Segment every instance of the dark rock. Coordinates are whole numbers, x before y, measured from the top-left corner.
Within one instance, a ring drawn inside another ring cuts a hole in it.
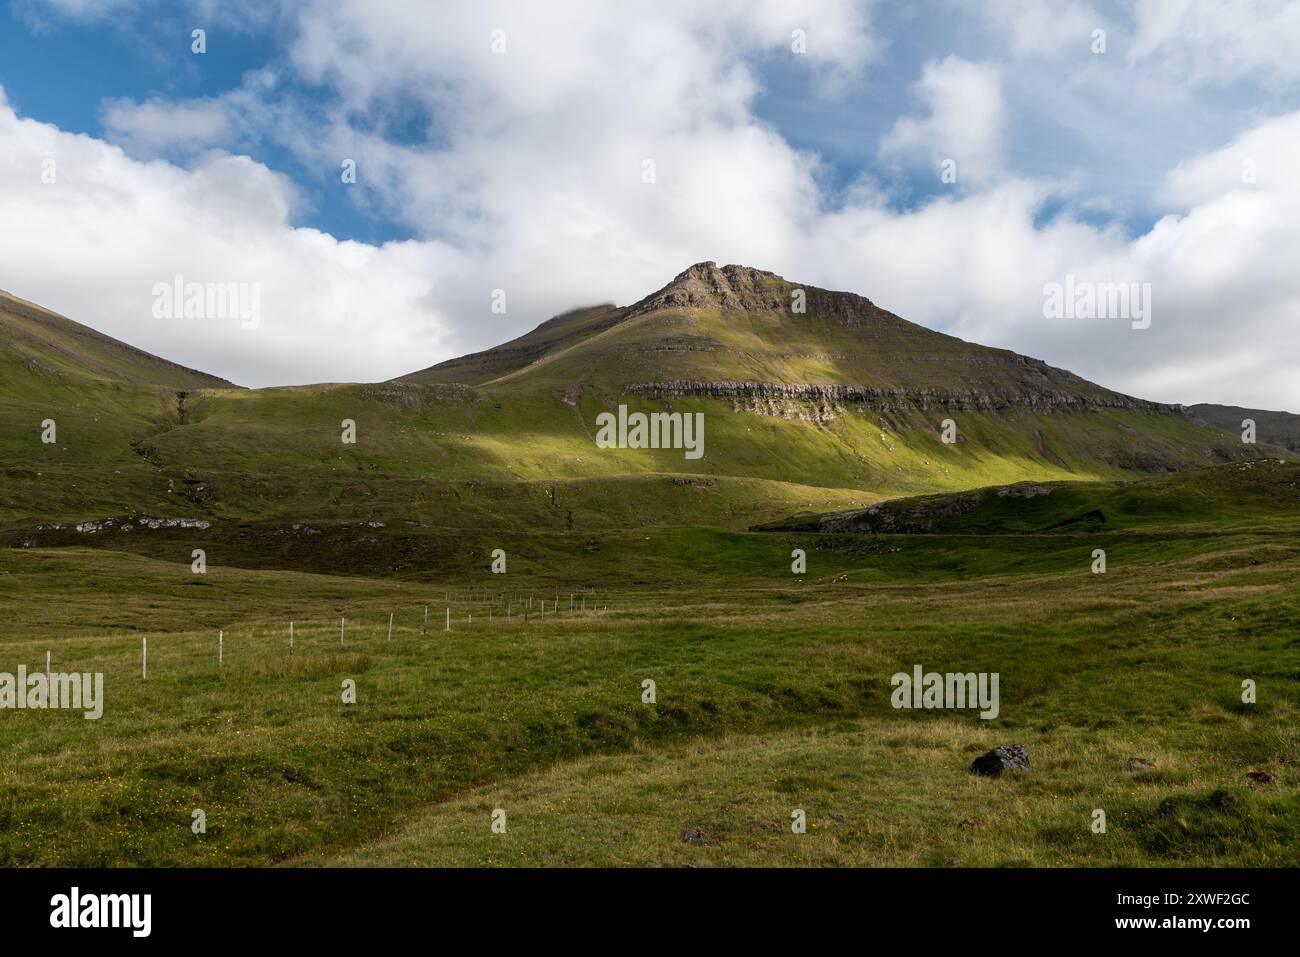
[[[1017,770],[1030,770],[1029,753],[1024,745],[1013,744],[1000,746],[975,759],[971,766],[971,772],[984,776],[997,777],[1006,771]]]
[[[1116,409],[1145,412],[1178,413],[1183,408],[1111,393],[1092,394],[1075,389],[1071,382],[1047,383],[996,394],[976,389],[943,389],[928,387],[875,387],[853,384],[774,383],[758,381],[668,380],[628,384],[623,392],[651,399],[665,399],[694,397],[730,400],[735,411],[792,419],[831,420],[845,415],[848,407],[881,413],[919,411],[978,412],[1001,412],[1018,408],[1041,412]]]

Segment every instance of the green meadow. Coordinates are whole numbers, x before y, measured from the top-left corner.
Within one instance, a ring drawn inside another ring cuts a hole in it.
[[[7,669],[40,670],[50,649],[55,670],[104,672],[105,714],[96,722],[65,710],[0,713],[5,765],[0,778],[0,859],[11,865],[1183,865],[1294,865],[1300,862],[1300,610],[1297,466],[1260,463],[1151,482],[1150,499],[1217,490],[1215,521],[1121,520],[1113,530],[1001,531],[992,515],[978,533],[856,535],[663,527],[597,534],[424,530],[435,546],[472,557],[435,578],[422,569],[379,576],[213,565],[193,575],[183,529],[134,551],[76,546],[0,550],[0,628]],[[1000,673],[1000,715],[986,722],[971,711],[893,709],[890,676],[918,664],[928,670]],[[968,772],[973,757],[1004,742],[1028,746],[1033,770],[986,780]],[[1141,482],[1092,486],[1087,506],[1120,512],[1149,486]],[[506,575],[489,572],[491,543],[510,556]],[[807,573],[791,574],[792,549],[806,549]],[[1093,549],[1107,550],[1106,574],[1091,573]],[[193,810],[205,812],[206,834],[191,831]],[[1244,680],[1256,684],[1257,702],[1242,703]],[[148,679],[141,678],[141,642],[148,638]],[[806,814],[806,833],[790,829],[795,810]],[[494,810],[505,811],[505,833],[491,830]],[[642,701],[644,680],[655,682],[655,703]],[[1105,811],[1106,832],[1093,832],[1094,811]],[[355,682],[355,704],[342,701],[346,681]]]

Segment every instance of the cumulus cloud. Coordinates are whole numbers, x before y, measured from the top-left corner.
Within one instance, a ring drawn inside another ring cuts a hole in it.
[[[215,101],[195,101],[173,102],[154,98],[141,103],[123,99],[106,101],[102,111],[102,122],[109,139],[124,146],[134,154],[160,155],[176,151],[197,152],[229,139],[231,132],[228,109]]]
[[[1300,184],[1286,167],[1300,151],[1300,112],[1262,122],[1217,150],[1189,160],[1168,173],[1162,193],[1179,211],[1162,216],[1148,231],[1134,237],[1117,227],[1097,227],[1066,214],[1044,220],[1042,213],[1054,194],[1046,184],[1012,180],[958,199],[943,199],[909,212],[895,212],[883,207],[842,210],[820,235],[821,274],[831,282],[846,274],[846,253],[858,262],[861,289],[907,317],[975,340],[1035,355],[1132,394],[1172,402],[1215,401],[1300,411],[1300,390],[1291,358],[1300,347],[1300,280],[1291,251],[1300,239]],[[1044,287],[1071,276],[1080,282],[1150,284],[1153,322],[1146,330],[1122,319],[1049,319],[1043,315]]]
[[[1128,55],[1133,62],[1151,61],[1185,81],[1199,85],[1226,85],[1242,80],[1261,81],[1289,89],[1300,83],[1300,59],[1295,55],[1300,46],[1300,5],[1290,0],[1251,0],[1247,2],[1226,2],[1222,0],[1138,0],[1135,10],[1136,32]]]
[[[957,182],[987,180],[1001,172],[1005,150],[1005,110],[1002,96],[1000,72],[996,66],[970,62],[953,56],[926,64],[915,91],[926,107],[926,116],[901,118],[881,141],[880,154],[883,159],[906,158],[926,162],[938,175],[941,163],[952,161],[956,163]]]
[[[867,64],[877,49],[861,4],[829,1],[806,5],[730,2],[708,5],[671,1],[622,5],[615,11],[599,3],[402,6],[400,16],[378,16],[367,4],[327,3],[303,9],[290,57],[305,80],[335,89],[342,101],[329,128],[295,132],[291,121],[282,128],[322,168],[348,156],[357,159],[361,190],[374,205],[421,236],[438,239],[475,253],[442,287],[468,346],[483,347],[519,333],[554,312],[592,301],[631,301],[660,284],[690,262],[730,254],[749,261],[771,261],[772,249],[794,244],[791,225],[814,213],[820,201],[813,180],[816,158],[799,153],[754,114],[753,103],[761,88],[754,60],[775,57],[818,75],[849,74]],[[349,118],[378,116],[413,99],[428,111],[433,144],[399,141]],[[491,315],[486,308],[492,288],[507,290],[508,315]],[[807,53],[792,50],[792,31],[805,31]]]
[[[317,231],[289,225],[298,199],[292,183],[249,158],[211,152],[187,169],[160,161],[140,162],[102,141],[17,116],[0,93],[0,177],[7,185],[0,193],[0,258],[9,290],[164,357],[253,385],[306,381],[383,379],[407,371],[421,351],[432,356],[446,349],[447,319],[436,307],[435,277],[460,263],[460,255],[435,243],[406,242],[375,246],[339,240]],[[154,286],[178,276],[198,283],[248,282],[260,285],[261,315],[257,329],[242,329],[238,318],[158,319],[153,316]],[[42,181],[51,161],[54,182]]]

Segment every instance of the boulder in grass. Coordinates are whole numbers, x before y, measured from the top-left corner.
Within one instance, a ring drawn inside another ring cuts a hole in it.
[[[997,777],[1007,771],[1018,770],[1030,770],[1029,753],[1025,746],[1017,744],[1000,746],[975,759],[971,766],[971,772],[984,776]]]

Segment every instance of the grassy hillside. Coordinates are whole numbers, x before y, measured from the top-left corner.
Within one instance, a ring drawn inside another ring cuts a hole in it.
[[[606,305],[574,310],[549,320],[527,334],[486,351],[452,359],[424,370],[401,377],[395,381],[421,384],[437,384],[460,383],[475,385],[484,383],[521,370],[605,330],[625,317],[626,311],[615,306]]]
[[[1294,529],[1300,521],[1300,472],[1294,464],[1275,459],[1187,471],[1138,481],[1100,482],[1025,483],[954,493],[888,500],[865,508],[821,514],[800,514],[761,526],[759,530],[849,533],[930,533],[975,535],[1115,531],[1174,525],[1184,529],[1263,528]]]
[[[240,390],[223,380],[164,361],[24,301],[0,294],[0,520],[19,515],[32,518],[74,516],[82,518],[160,509],[173,511],[175,476],[165,475],[135,452],[135,444],[186,420],[202,389],[218,388],[237,394]],[[46,420],[54,421],[53,444],[42,442]]]
[[[582,533],[596,528],[693,524],[739,529],[797,511],[848,508],[895,496],[1023,481],[1112,479],[1268,454],[1162,406],[1130,399],[1033,360],[944,337],[886,313],[860,297],[807,288],[805,313],[788,309],[793,284],[757,270],[702,264],[630,308],[598,307],[562,315],[513,343],[389,383],[240,390],[145,355],[21,303],[0,313],[8,365],[0,396],[0,450],[4,455],[0,531],[10,543],[65,543],[66,535],[37,525],[144,515],[207,521],[223,542],[242,526],[265,530],[263,555],[285,556],[274,530],[306,521],[411,523],[455,529],[530,526]],[[705,455],[689,461],[680,450],[597,449],[596,417],[622,404],[636,410],[704,413]],[[58,424],[58,442],[42,444],[40,423],[50,417]],[[940,422],[956,422],[957,443],[940,442]],[[244,534],[240,560],[259,561],[255,544]],[[356,444],[341,442],[343,420],[356,422]],[[147,552],[152,535],[137,535],[131,548]],[[406,556],[375,568],[410,567]]]
[[[21,388],[20,369],[44,377],[46,387],[66,378],[159,387],[175,390],[235,387],[229,381],[161,359],[31,303],[0,291],[0,361],[3,365],[4,396],[10,397]]]
[[[931,333],[853,297],[807,289],[807,313],[784,313],[792,284],[753,270],[694,267],[639,304],[567,313],[512,344],[389,383],[242,390],[150,357],[21,303],[0,311],[0,667],[103,672],[104,715],[8,710],[0,721],[0,862],[7,865],[532,864],[1300,865],[1297,645],[1300,468],[1294,457],[1024,358]],[[890,675],[918,663],[937,671],[1000,673],[1001,713],[899,711],[890,706]],[[705,454],[595,447],[596,416],[617,406],[705,414]],[[1030,747],[1033,772],[989,782],[968,773],[973,755],[1013,741]],[[508,832],[493,835],[488,814],[506,809]],[[1107,573],[1089,572],[1093,549],[1108,551]],[[792,810],[807,811],[808,833],[790,833]],[[505,575],[489,571],[494,548],[509,555]],[[1094,809],[1107,810],[1107,835],[1090,830]],[[57,420],[57,442],[40,442],[43,419]],[[957,442],[940,441],[942,419],[956,421]],[[792,574],[793,549],[807,552],[807,573]],[[1258,683],[1258,702],[1241,701],[1244,679]],[[207,814],[207,833],[190,830],[195,808]],[[191,571],[192,550],[205,550],[207,571]],[[356,423],[356,444],[341,442],[344,419]]]

